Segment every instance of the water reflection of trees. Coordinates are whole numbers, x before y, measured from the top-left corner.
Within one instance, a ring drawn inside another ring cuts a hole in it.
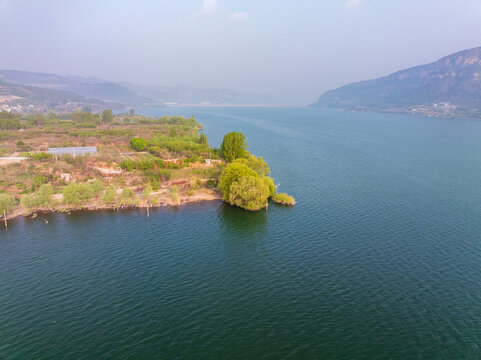
[[[247,240],[257,240],[265,235],[267,230],[268,218],[268,213],[264,210],[257,211],[253,212],[244,210],[227,204],[222,204],[218,210],[219,221],[224,239],[233,239],[231,240],[239,239],[244,241]]]

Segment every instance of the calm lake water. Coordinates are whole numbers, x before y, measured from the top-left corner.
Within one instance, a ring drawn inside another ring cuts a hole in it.
[[[293,209],[272,205],[267,212],[250,213],[215,202],[152,211],[148,220],[143,210],[48,215],[12,221],[8,230],[0,229],[0,359],[8,359],[478,359],[481,354],[481,121],[438,119],[367,113],[349,113],[305,108],[170,108],[144,110],[137,113],[194,115],[204,126],[210,143],[219,146],[223,134],[234,129],[246,133],[251,153],[262,155],[269,164],[280,190],[293,195],[298,203]]]

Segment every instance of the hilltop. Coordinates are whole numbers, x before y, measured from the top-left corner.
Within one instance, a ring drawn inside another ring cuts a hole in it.
[[[350,84],[327,92],[320,96],[319,100],[310,106],[321,107],[331,107],[349,110],[382,111],[419,113],[427,115],[469,116],[474,117],[481,117],[481,46],[452,54],[432,63],[403,70],[384,77]]]
[[[91,77],[87,78],[76,76],[62,76],[55,74],[10,70],[0,70],[0,79],[3,89],[0,93],[0,106],[5,105],[9,107],[4,109],[20,112],[30,111],[34,112],[63,111],[77,111],[84,105],[89,105],[95,110],[101,110],[107,108],[119,110],[128,108],[182,104],[195,105],[238,105],[272,103],[274,100],[268,97],[255,95],[246,96],[227,89],[203,89],[184,87],[160,86],[147,86],[124,82],[114,82]],[[16,97],[11,97],[12,92],[20,94]]]

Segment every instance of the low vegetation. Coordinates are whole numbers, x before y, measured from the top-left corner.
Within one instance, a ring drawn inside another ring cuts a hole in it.
[[[269,197],[275,201],[283,194],[275,194],[275,187],[267,163],[261,158],[248,153],[244,134],[234,132],[224,136],[220,149],[210,147],[206,135],[200,132],[202,126],[193,117],[167,116],[156,118],[137,115],[133,112],[115,115],[108,109],[99,114],[83,111],[71,114],[21,115],[2,112],[0,116],[0,155],[13,158],[0,160],[0,213],[12,214],[27,213],[45,210],[63,210],[85,208],[112,208],[134,206],[153,206],[161,204],[178,204],[194,199],[215,199],[222,195],[223,200],[233,205],[250,210],[258,210],[267,206]],[[81,147],[96,146],[97,154],[79,156],[74,154],[52,155],[46,151],[53,147]],[[289,201],[276,201],[284,204]]]
[[[295,201],[293,197],[285,193],[281,193],[277,194],[274,194],[272,197],[273,202],[283,205],[291,206],[295,205]]]

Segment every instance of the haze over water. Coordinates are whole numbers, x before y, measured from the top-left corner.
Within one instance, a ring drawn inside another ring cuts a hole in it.
[[[481,141],[481,121],[438,119],[367,113],[352,113],[303,108],[170,108],[136,110],[140,113],[193,115],[203,124],[210,143],[218,146],[225,132],[236,130],[245,133],[252,153],[262,156],[269,164],[281,192],[292,194],[298,203],[293,209],[271,205],[268,212],[246,212],[217,202],[153,210],[148,220],[143,210],[48,215],[12,221],[8,230],[0,229],[0,357],[7,359],[97,358],[102,359],[177,358],[181,359],[384,358],[454,359],[479,357],[481,302]]]

